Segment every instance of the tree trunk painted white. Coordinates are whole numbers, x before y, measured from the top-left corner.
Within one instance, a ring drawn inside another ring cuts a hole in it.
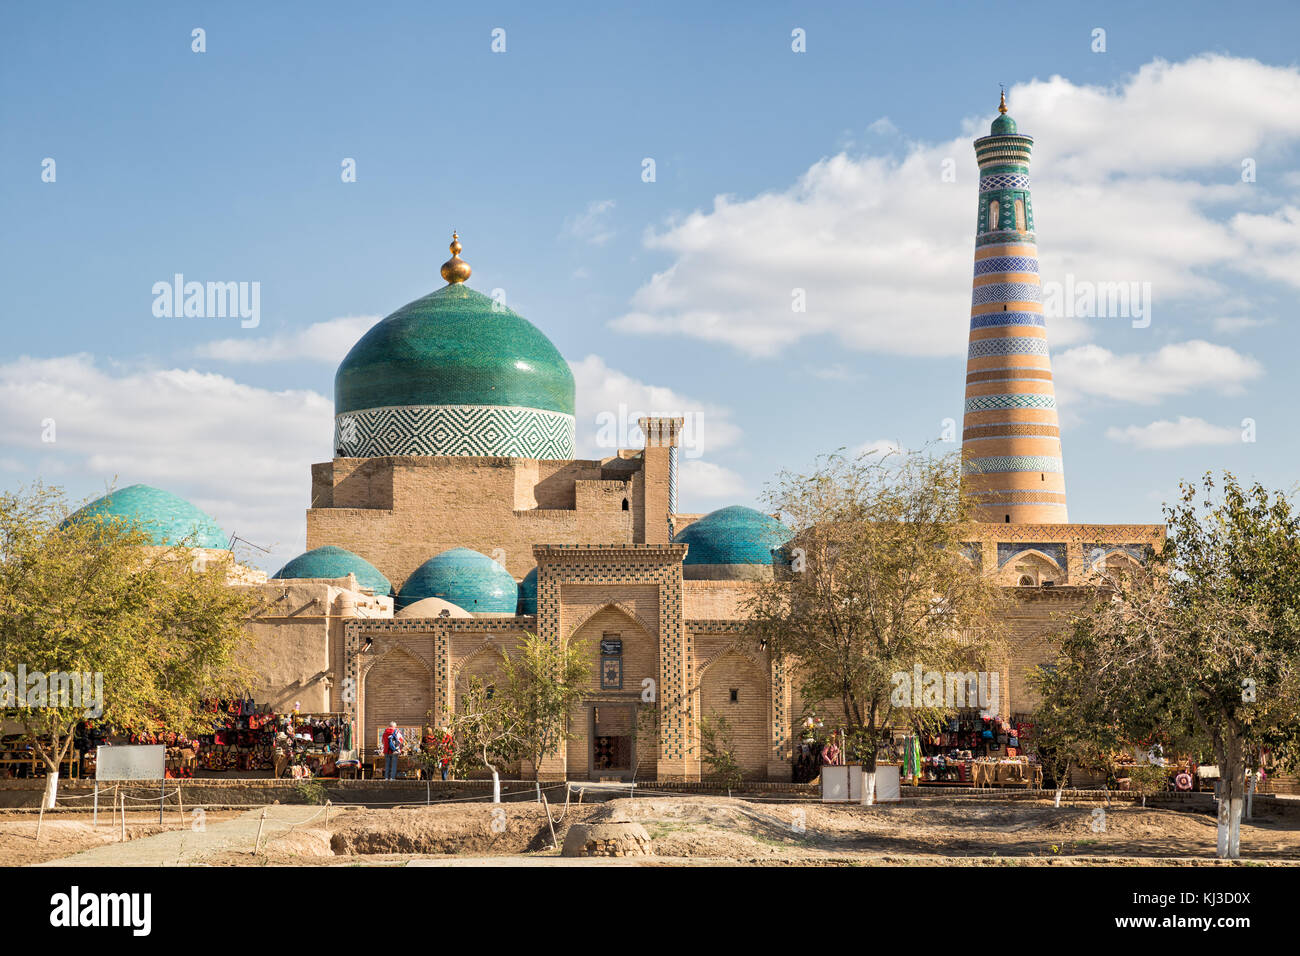
[[[1061,804],[1062,793],[1064,788],[1059,786],[1058,787],[1055,792],[1054,805],[1055,808],[1059,808]]]
[[[875,804],[875,787],[876,773],[874,769],[864,773],[862,804],[870,806]]]
[[[535,786],[537,802],[541,803],[543,802],[541,789],[539,780],[535,780]]]
[[[496,804],[501,802],[500,797],[500,781],[498,772],[496,768],[492,768],[493,790],[493,798],[492,802]]]
[[[1216,786],[1219,801],[1218,816],[1218,830],[1216,836],[1216,855],[1222,859],[1239,859],[1241,814],[1244,808],[1244,797],[1247,773],[1246,760],[1240,740],[1234,735],[1228,734],[1219,754],[1219,779]]]
[[[1243,807],[1243,799],[1239,796],[1234,796],[1229,801],[1229,826],[1228,859],[1240,859],[1240,826]]]
[[[47,774],[45,788],[42,803],[43,809],[54,809],[56,804],[59,774],[58,767],[50,769],[47,764]]]
[[[1258,776],[1257,772],[1251,771],[1248,776],[1248,782],[1246,794],[1245,812],[1244,817],[1248,820],[1253,818],[1253,798],[1256,788]]]

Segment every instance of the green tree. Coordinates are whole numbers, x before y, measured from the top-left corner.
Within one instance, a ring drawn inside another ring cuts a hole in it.
[[[1089,696],[1100,724],[1115,726],[1120,740],[1166,739],[1176,752],[1212,751],[1220,769],[1218,857],[1239,858],[1240,821],[1248,771],[1258,766],[1262,749],[1269,748],[1283,771],[1300,759],[1300,695],[1296,694],[1300,656],[1300,522],[1288,497],[1255,484],[1245,489],[1228,473],[1219,486],[1210,474],[1198,485],[1182,483],[1179,501],[1165,507],[1169,538],[1146,572],[1110,576],[1095,602],[1072,622],[1061,643],[1063,666],[1075,682],[1069,692]]]
[[[233,696],[248,686],[247,675],[236,659],[246,639],[243,625],[252,608],[252,596],[226,583],[233,559],[206,561],[186,546],[152,547],[142,528],[113,518],[66,523],[69,511],[60,490],[39,485],[0,496],[0,719],[15,722],[46,765],[47,781],[44,806],[53,807],[57,798],[58,770],[71,751],[76,725],[89,716],[103,725],[140,731],[172,730],[194,734],[210,725],[210,716],[200,710],[201,697]],[[54,691],[71,683],[69,675],[79,675],[82,693],[76,701]],[[39,673],[47,686],[44,695],[32,693],[30,680]],[[15,686],[20,666],[28,676],[28,688]],[[103,695],[85,693],[89,684]]]
[[[1088,680],[1079,671],[1079,661],[1063,660],[1056,664],[1031,670],[1028,678],[1040,696],[1041,702],[1034,714],[1033,748],[1056,784],[1055,804],[1058,808],[1071,768],[1100,772],[1108,776],[1113,768],[1112,752],[1118,743],[1116,726],[1107,722],[1107,716],[1089,690]]]
[[[1129,771],[1130,788],[1141,796],[1141,806],[1146,807],[1147,797],[1168,790],[1169,772],[1165,766],[1151,763],[1135,765]]]
[[[743,781],[743,773],[735,754],[735,747],[731,726],[726,717],[711,713],[700,717],[699,726],[704,761],[711,769],[711,776],[723,783],[730,789],[736,789]]]
[[[928,672],[964,671],[989,659],[1000,644],[999,604],[1002,593],[968,553],[965,530],[971,517],[971,501],[962,488],[960,455],[938,457],[911,453],[849,457],[838,454],[824,457],[812,474],[782,473],[767,494],[767,502],[795,532],[786,550],[791,563],[789,573],[778,573],[743,606],[757,635],[776,654],[792,660],[805,701],[839,700],[849,738],[863,740],[898,717],[893,696],[900,674],[910,676],[918,665]],[[903,709],[902,716],[911,726],[933,725],[950,711],[942,706]],[[868,746],[862,755],[869,785],[874,781],[875,747]]]
[[[514,733],[518,740],[520,754],[531,762],[538,780],[543,759],[556,754],[567,735],[567,724],[570,711],[584,696],[592,672],[586,657],[589,647],[584,644],[557,645],[529,632],[519,644],[514,655],[507,657],[502,666],[502,680],[498,691]]]
[[[485,685],[480,676],[470,677],[456,714],[450,722],[455,748],[453,763],[457,776],[465,776],[470,768],[482,767],[490,772],[493,782],[493,803],[500,803],[500,771],[523,755],[523,741],[517,732],[513,713],[504,696],[497,694],[495,685]]]

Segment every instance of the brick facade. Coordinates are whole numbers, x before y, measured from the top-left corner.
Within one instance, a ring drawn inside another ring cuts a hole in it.
[[[801,698],[799,676],[746,635],[744,604],[757,584],[740,580],[683,580],[683,562],[689,547],[669,538],[701,517],[673,513],[671,443],[677,439],[676,419],[643,420],[647,448],[598,461],[539,461],[510,458],[440,457],[343,458],[313,466],[313,505],[308,514],[308,546],[338,545],[366,558],[398,587],[419,564],[444,550],[464,546],[498,558],[516,580],[537,569],[537,615],[513,617],[434,618],[392,617],[392,600],[367,594],[351,582],[270,581],[263,610],[251,627],[264,683],[259,698],[351,713],[367,746],[390,719],[411,726],[448,719],[473,675],[490,683],[525,633],[586,647],[594,676],[569,718],[570,739],[536,771],[542,779],[611,777],[687,781],[710,775],[698,732],[701,716],[724,717],[741,770],[751,779],[790,780],[792,743],[809,704]],[[1052,656],[1050,634],[1084,603],[1098,569],[1140,562],[1164,539],[1159,525],[979,524],[971,526],[967,557],[1012,593],[1006,657],[997,664],[1001,676],[1000,713],[1027,712],[1037,704],[1027,674]],[[602,679],[601,641],[621,641],[621,685]],[[597,766],[599,748],[629,738],[615,770]],[[839,701],[821,701],[814,708],[830,727],[843,721]]]

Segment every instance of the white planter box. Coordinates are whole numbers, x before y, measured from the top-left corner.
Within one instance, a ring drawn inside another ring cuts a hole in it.
[[[861,766],[824,766],[821,773],[822,789],[822,802],[860,802],[862,793],[863,777]]]
[[[901,767],[894,765],[878,765],[875,774],[875,802],[897,802],[901,799],[900,779]]]

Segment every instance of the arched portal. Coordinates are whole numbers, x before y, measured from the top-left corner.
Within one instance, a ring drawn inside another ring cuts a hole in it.
[[[389,721],[395,721],[403,728],[409,743],[418,743],[418,734],[433,707],[433,698],[431,674],[426,664],[401,647],[391,650],[367,669],[364,680],[364,727],[362,733],[362,746],[367,747],[378,747],[378,737]],[[410,728],[416,728],[417,736],[412,740]]]
[[[571,710],[569,727],[572,738],[567,742],[566,772],[571,779],[610,779],[655,778],[658,755],[657,714],[659,706],[659,658],[657,637],[627,609],[610,603],[591,613],[568,637],[570,645],[582,645],[591,673],[584,699]]]

